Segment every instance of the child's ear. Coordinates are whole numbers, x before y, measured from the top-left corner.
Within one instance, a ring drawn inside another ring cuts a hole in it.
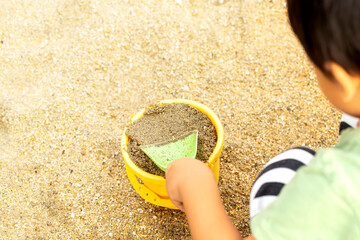
[[[325,68],[329,70],[332,74],[341,87],[344,94],[344,101],[347,102],[352,100],[356,95],[360,93],[360,75],[353,75],[348,73],[343,67],[338,64],[334,62],[329,62],[325,64]]]

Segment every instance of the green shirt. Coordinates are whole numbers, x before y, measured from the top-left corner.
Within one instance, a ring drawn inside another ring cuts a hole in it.
[[[336,239],[347,240],[345,239],[356,240],[360,239],[360,128],[344,130],[341,135],[339,143],[335,146],[329,149],[319,150],[308,166],[300,168],[294,178],[282,190],[277,199],[264,210],[251,219],[251,229],[256,240],[274,240],[289,239],[293,240],[302,239],[331,240]]]

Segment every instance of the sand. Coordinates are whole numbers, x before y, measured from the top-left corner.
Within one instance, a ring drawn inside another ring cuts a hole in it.
[[[306,146],[316,149],[330,146],[336,143],[340,113],[331,106],[318,89],[313,69],[288,25],[284,1],[246,0],[229,1],[223,0],[174,0],[164,1],[152,0],[142,1],[46,0],[42,1],[15,0],[0,2],[0,224],[1,239],[191,239],[184,213],[151,205],[140,198],[128,182],[120,151],[120,138],[123,130],[132,115],[152,103],[171,98],[185,98],[200,102],[213,110],[224,124],[225,142],[221,163],[219,187],[227,212],[243,236],[249,235],[249,194],[252,183],[263,165],[273,156],[291,147]]]
[[[196,143],[196,154],[195,158],[206,163],[214,151],[217,141],[217,136],[215,127],[212,123],[208,116],[190,105],[176,103],[178,104],[167,104],[159,106],[150,105],[141,118],[127,126],[126,130],[126,134],[129,139],[127,146],[127,151],[131,160],[141,169],[148,173],[160,176],[165,177],[165,172],[160,169],[144,152],[141,147],[157,144],[161,144],[173,142],[177,139],[182,138],[195,130],[197,131]],[[178,153],[184,154],[184,151],[178,151]]]

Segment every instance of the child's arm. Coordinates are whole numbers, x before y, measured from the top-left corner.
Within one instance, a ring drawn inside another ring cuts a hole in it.
[[[183,158],[170,163],[167,169],[166,174],[167,190],[171,200],[181,210],[185,212],[189,223],[191,235],[193,239],[205,239],[209,240],[214,239],[242,239],[240,234],[230,220],[223,206],[215,178],[210,168],[200,161],[190,158]]]

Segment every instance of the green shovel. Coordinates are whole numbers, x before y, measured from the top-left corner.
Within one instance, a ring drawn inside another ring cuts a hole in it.
[[[174,160],[186,157],[190,157],[195,158],[196,156],[197,150],[198,130],[194,130],[184,134],[179,137],[168,140],[164,142],[147,145],[140,147],[145,153],[161,170],[166,171],[167,165]]]

